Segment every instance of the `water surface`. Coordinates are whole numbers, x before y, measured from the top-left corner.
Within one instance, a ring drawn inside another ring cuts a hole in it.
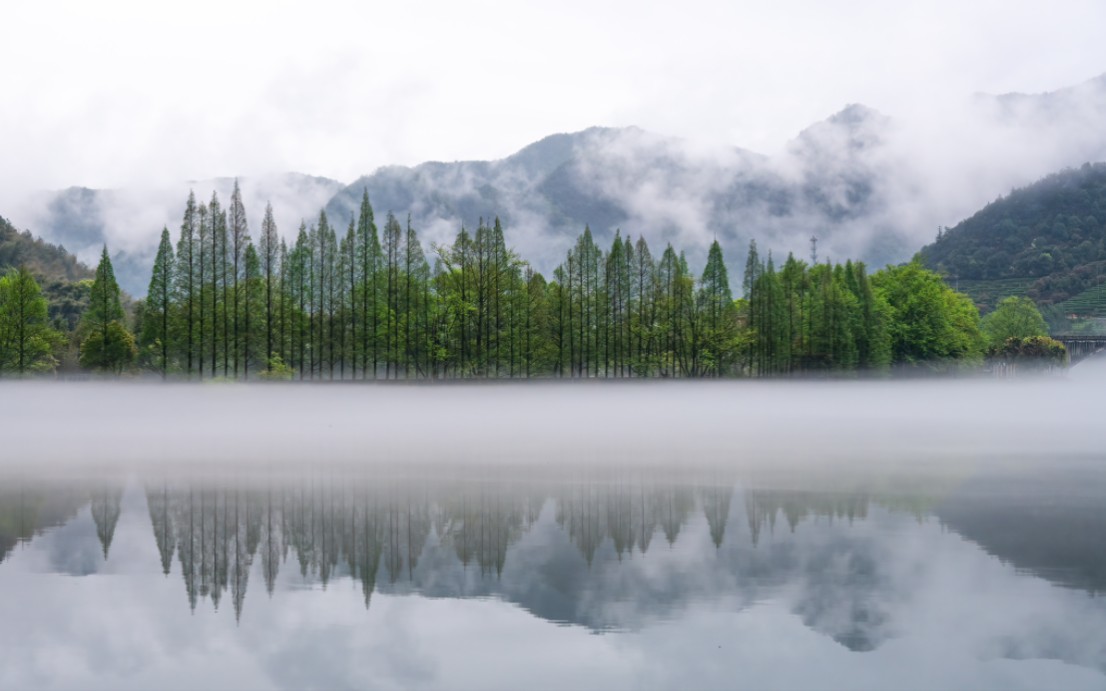
[[[591,387],[13,387],[30,411],[3,397],[5,457],[0,465],[0,688],[1106,688],[1106,456],[1095,424],[1103,389],[1092,376],[1027,383],[973,382]],[[41,436],[50,404],[74,420],[69,437]]]

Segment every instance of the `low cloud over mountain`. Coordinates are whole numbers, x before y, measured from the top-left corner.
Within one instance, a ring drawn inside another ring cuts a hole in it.
[[[598,128],[547,137],[502,160],[423,164],[413,167],[383,167],[345,186],[330,179],[291,174],[240,180],[254,236],[267,200],[272,202],[281,234],[292,238],[302,219],[310,224],[324,207],[333,223],[343,229],[367,188],[380,225],[386,212],[410,218],[426,244],[450,242],[462,224],[473,228],[481,218],[501,217],[510,243],[541,271],[551,271],[586,223],[604,244],[620,229],[624,235],[644,235],[655,249],[668,241],[687,252],[693,267],[701,264],[713,237],[723,244],[735,281],[749,240],[782,255],[790,251],[808,258],[816,236],[818,258],[860,258],[876,266],[905,260],[935,236],[937,227],[956,223],[995,197],[1057,169],[1106,158],[1106,131],[1099,126],[1106,111],[1106,75],[1080,85],[1045,94],[974,95],[960,103],[934,103],[921,112],[888,116],[856,103],[805,129],[775,155],[767,156],[736,148],[713,149],[633,128]],[[189,188],[205,201],[215,191],[226,201],[233,181],[220,179],[165,188],[99,191],[80,188],[41,194],[10,212],[15,222],[91,261],[105,240],[120,260],[116,269],[126,290],[143,294],[160,228],[167,224],[174,236]]]

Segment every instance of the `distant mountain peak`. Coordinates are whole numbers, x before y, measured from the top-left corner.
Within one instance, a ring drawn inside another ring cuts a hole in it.
[[[885,139],[892,122],[891,118],[870,107],[855,103],[849,105],[822,121],[816,123],[800,132],[790,147],[793,153],[809,155],[820,152],[824,155],[834,155],[843,151],[853,153],[879,145]]]
[[[1048,91],[1030,93],[1017,91],[994,94],[983,92],[978,92],[974,95],[977,99],[1005,101],[1038,100],[1082,92],[1093,91],[1106,91],[1106,72],[1079,83]]]
[[[827,120],[832,123],[852,127],[857,127],[872,123],[884,124],[889,118],[875,109],[860,103],[852,103],[847,105],[841,110],[830,116]]]

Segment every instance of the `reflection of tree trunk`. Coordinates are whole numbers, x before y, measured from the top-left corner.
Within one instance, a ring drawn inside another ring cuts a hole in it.
[[[245,501],[241,501],[239,493],[236,489],[235,494],[234,565],[230,584],[236,620],[240,620],[248,583],[249,573],[256,547],[252,537],[258,533],[254,525],[256,518],[251,519],[250,502],[248,494]]]
[[[728,486],[710,485],[703,490],[703,508],[707,519],[712,541],[719,549],[723,541],[726,524],[729,516],[732,489]]]
[[[164,565],[176,548],[192,609],[198,599],[210,597],[216,608],[224,592],[229,588],[236,619],[242,616],[252,561],[259,555],[266,589],[271,596],[288,549],[295,548],[302,578],[329,582],[346,564],[350,576],[360,581],[366,605],[370,603],[382,567],[392,583],[404,578],[413,581],[432,531],[439,537],[435,548],[452,549],[462,565],[475,561],[481,576],[502,576],[511,546],[536,522],[549,494],[543,487],[523,488],[480,483],[434,486],[443,493],[438,501],[421,485],[411,482],[353,486],[343,481],[312,479],[298,488],[220,489],[191,484],[179,492],[170,487],[147,493],[153,527]],[[608,537],[620,558],[636,549],[646,551],[658,525],[673,542],[695,506],[701,502],[716,543],[720,544],[729,510],[729,498],[721,488],[706,490],[699,503],[690,489],[615,479],[604,485],[586,480],[559,490],[553,506],[556,519],[589,566]],[[857,508],[843,505],[834,510],[855,515]]]
[[[194,612],[198,598],[196,563],[196,509],[193,488],[189,486],[187,497],[181,502],[186,505],[179,508],[177,543],[177,550],[190,607]]]
[[[176,536],[170,511],[170,497],[167,483],[163,483],[160,491],[147,487],[146,492],[148,506],[153,530],[158,549],[163,572],[165,576],[169,574],[175,545],[174,541]]]
[[[114,487],[110,488],[101,487],[93,492],[91,503],[91,512],[96,528],[97,535],[102,546],[104,558],[107,559],[110,547],[120,515],[121,489]]]
[[[283,536],[282,526],[279,520],[283,515],[283,511],[274,508],[273,493],[271,484],[267,492],[265,519],[261,542],[263,548],[262,569],[268,595],[272,596],[274,590],[276,578],[279,570],[281,554],[280,547]]]

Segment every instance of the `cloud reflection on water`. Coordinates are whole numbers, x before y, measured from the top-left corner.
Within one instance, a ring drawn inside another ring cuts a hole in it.
[[[547,485],[504,478],[375,481],[370,475],[308,472],[293,484],[234,484],[166,476],[132,480],[121,496],[86,487],[90,498],[119,496],[109,554],[84,578],[52,575],[88,571],[68,568],[65,554],[101,554],[110,512],[78,508],[73,519],[24,543],[0,562],[0,592],[20,592],[21,598],[0,598],[0,687],[137,687],[177,679],[185,686],[466,687],[481,686],[728,687],[737,679],[751,686],[848,687],[904,687],[1100,688],[1106,680],[1106,646],[1098,632],[1106,612],[1102,597],[1054,585],[992,556],[930,515],[955,508],[960,484],[941,479],[895,492],[876,485],[831,492],[789,488],[734,487],[725,477],[611,473],[590,482],[581,477]],[[201,498],[207,515],[197,522],[206,551],[218,546],[227,560],[239,555],[233,540],[255,542],[243,585],[253,587],[237,624],[233,577],[216,611],[212,594],[221,574],[217,561],[196,572],[194,560],[181,559],[177,524],[168,577],[162,575],[166,545],[158,542],[159,510],[174,520],[198,509]],[[369,515],[381,522],[379,556],[370,594],[348,558]],[[270,496],[281,497],[280,568],[267,574],[263,561]],[[207,585],[192,612],[185,571]],[[247,525],[215,522],[238,511]],[[34,483],[27,482],[22,497],[34,496]]]

